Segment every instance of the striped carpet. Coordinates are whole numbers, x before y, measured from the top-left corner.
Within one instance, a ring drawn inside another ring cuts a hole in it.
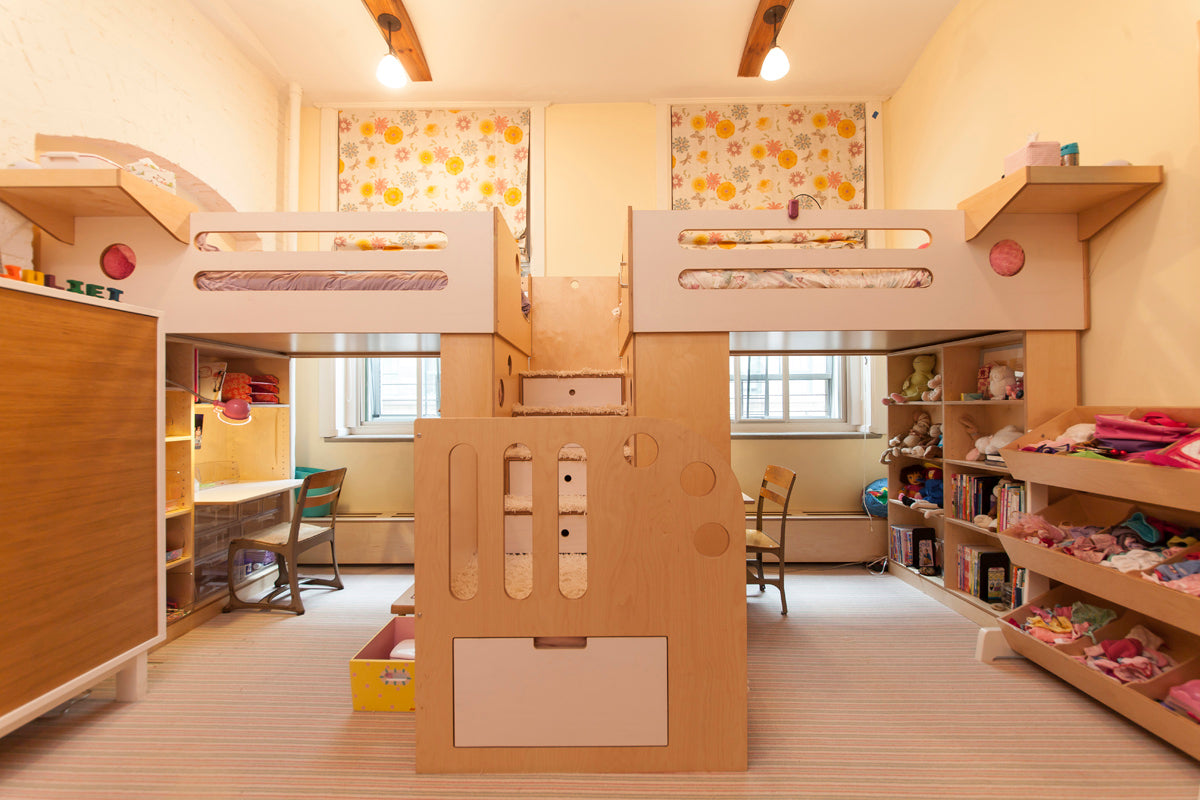
[[[777,593],[749,588],[750,770],[743,774],[460,776],[415,775],[413,767],[414,723],[412,714],[353,712],[350,707],[347,660],[389,619],[388,606],[412,581],[408,569],[347,569],[347,591],[306,591],[306,616],[246,611],[223,615],[151,655],[148,698],[136,704],[112,703],[113,683],[107,680],[65,714],[40,718],[0,741],[0,798],[85,800],[269,798],[629,798],[1020,798],[1024,800],[1111,797],[1193,800],[1200,795],[1200,765],[1030,663],[1012,659],[988,665],[973,660],[976,627],[901,581],[853,567],[800,569],[788,576],[789,617],[779,615]]]

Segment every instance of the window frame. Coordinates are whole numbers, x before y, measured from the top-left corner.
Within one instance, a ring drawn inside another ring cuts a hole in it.
[[[319,367],[321,430],[325,438],[350,438],[361,439],[378,438],[413,439],[414,420],[364,420],[369,394],[366,382],[369,372],[368,363],[369,359],[389,358],[441,358],[439,353],[420,353],[422,354],[334,358],[322,359]],[[422,415],[418,399],[417,419],[436,417]]]
[[[824,353],[781,353],[744,351],[730,353],[730,383],[731,399],[730,425],[732,435],[864,432],[868,426],[866,387],[869,382],[869,362],[866,356],[845,355]],[[832,357],[835,375],[833,379],[842,411],[838,418],[796,418],[761,420],[741,418],[741,401],[733,389],[741,374],[734,366],[738,359],[749,356],[780,356],[784,358],[783,367],[784,398],[789,397],[786,391],[790,369],[787,364],[787,356],[804,356],[809,355]],[[840,377],[835,374],[840,371]]]

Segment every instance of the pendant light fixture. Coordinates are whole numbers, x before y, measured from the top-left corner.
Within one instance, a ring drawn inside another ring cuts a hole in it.
[[[772,26],[773,32],[771,47],[764,59],[759,74],[764,80],[775,81],[785,76],[791,67],[787,55],[777,44],[778,24],[786,13],[787,9],[783,6],[777,5],[769,8],[764,12],[763,21]]]
[[[379,26],[387,31],[388,52],[380,61],[377,67],[376,74],[377,80],[383,85],[389,88],[400,88],[407,84],[409,80],[407,73],[397,57],[393,48],[391,38],[393,33],[401,29],[402,23],[396,16],[388,13],[383,13],[378,16],[376,21]]]

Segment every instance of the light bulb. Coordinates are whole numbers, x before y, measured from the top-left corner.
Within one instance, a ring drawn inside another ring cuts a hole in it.
[[[767,53],[760,70],[760,77],[769,81],[775,81],[785,76],[790,68],[790,63],[784,51],[777,44]]]
[[[401,88],[408,82],[409,78],[403,66],[395,56],[390,52],[380,60],[376,73],[377,80],[383,85],[390,88]]]

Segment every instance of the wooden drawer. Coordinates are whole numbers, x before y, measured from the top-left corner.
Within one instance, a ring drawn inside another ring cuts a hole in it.
[[[455,747],[506,747],[667,746],[667,649],[665,637],[590,637],[564,643],[546,638],[455,638],[453,647],[454,741]]]

